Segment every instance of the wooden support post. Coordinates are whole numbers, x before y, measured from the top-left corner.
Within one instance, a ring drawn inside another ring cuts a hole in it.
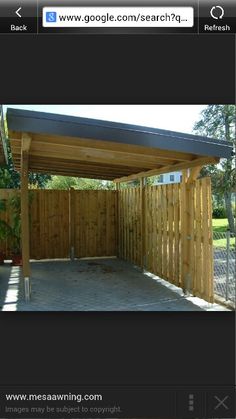
[[[116,252],[118,257],[120,257],[121,252],[120,251],[120,192],[119,194],[120,188],[120,183],[115,183],[116,197]]]
[[[29,229],[29,207],[28,184],[28,156],[31,140],[31,138],[26,134],[22,134],[21,153],[21,230],[22,250],[22,254],[23,272],[25,287],[25,297],[27,301],[30,299],[30,264],[29,260],[30,256]]]
[[[70,253],[70,257],[71,261],[73,261],[75,256],[75,192],[73,188],[70,188],[69,193],[69,231]]]
[[[202,168],[202,166],[198,166],[190,169],[189,177],[187,181],[189,183],[190,183],[196,180]]]
[[[146,261],[147,263],[146,256],[146,209],[145,190],[146,182],[146,178],[140,178],[140,206],[141,210],[140,219],[141,239],[141,266],[143,270],[144,271],[146,267]]]

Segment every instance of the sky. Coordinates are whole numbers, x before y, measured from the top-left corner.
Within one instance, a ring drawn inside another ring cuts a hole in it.
[[[200,112],[208,105],[5,105],[4,110],[9,107],[61,114],[75,116],[127,123],[181,132],[186,133],[192,133],[194,124],[200,119]]]

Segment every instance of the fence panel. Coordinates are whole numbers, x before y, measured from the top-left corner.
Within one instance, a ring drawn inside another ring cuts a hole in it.
[[[213,237],[214,259],[214,289],[215,295],[220,297],[227,302],[231,302],[235,307],[236,295],[236,288],[235,290],[236,281],[235,274],[236,276],[235,251],[235,233],[232,233],[229,231],[225,232],[214,232]]]
[[[74,193],[74,200],[75,206],[74,210],[75,226],[75,257],[113,256],[117,254],[117,242],[116,219],[116,197],[117,191],[97,190],[76,190]]]
[[[140,266],[142,262],[141,261],[142,248],[141,235],[141,210],[140,187],[136,188],[123,189],[118,191],[119,195],[118,204],[119,226],[119,244],[118,255],[122,258]]]
[[[142,206],[140,188],[132,188],[119,190],[119,218],[120,232],[119,253],[121,257],[140,266],[166,280],[189,291],[193,295],[201,297],[208,301],[213,301],[213,262],[212,239],[211,198],[211,185],[209,177],[192,182],[186,186],[182,184],[173,184],[153,186],[144,186],[143,191],[145,201],[143,208],[146,217],[142,218],[144,237],[140,237],[141,232],[140,227],[142,215],[141,210]],[[145,255],[142,255],[142,240],[145,240]],[[132,234],[138,229],[139,234]]]
[[[69,209],[69,198],[68,191],[56,190],[32,190],[32,200],[30,210],[30,258],[37,259],[69,258],[69,235],[68,237],[69,225],[68,211]]]
[[[117,254],[117,245],[116,214],[117,208],[116,191],[87,190],[85,191],[77,190],[73,192],[73,202],[70,198],[70,191],[54,190],[30,190],[31,199],[30,210],[30,258],[35,259],[67,258],[70,256],[71,238],[72,229],[71,222],[73,222],[73,231],[74,251],[76,257],[105,256],[113,256]],[[8,259],[11,259],[11,242],[9,238],[0,244],[0,251],[3,251]],[[7,203],[9,198],[17,194],[21,194],[19,190],[2,190],[0,192],[0,199],[5,199]],[[0,217],[9,223],[12,214],[9,207],[6,212],[0,212]],[[69,207],[72,203],[73,208]],[[73,214],[73,221],[71,219]]]

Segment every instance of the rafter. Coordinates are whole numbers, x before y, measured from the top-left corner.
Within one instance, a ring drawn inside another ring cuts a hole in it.
[[[118,178],[119,179],[114,179],[114,182],[126,182],[140,178],[153,176],[162,174],[170,172],[173,172],[185,169],[191,168],[196,166],[200,166],[208,164],[215,164],[219,162],[219,158],[213,157],[202,157],[191,161],[178,163],[174,165],[171,165],[160,168],[155,169],[144,172],[139,172],[139,173],[124,177]]]

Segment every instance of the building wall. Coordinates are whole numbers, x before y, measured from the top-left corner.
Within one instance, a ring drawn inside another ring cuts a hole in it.
[[[171,173],[166,173],[162,175],[159,176],[159,180],[156,181],[155,184],[165,184],[176,183],[180,183],[181,181],[182,172],[169,172]]]

